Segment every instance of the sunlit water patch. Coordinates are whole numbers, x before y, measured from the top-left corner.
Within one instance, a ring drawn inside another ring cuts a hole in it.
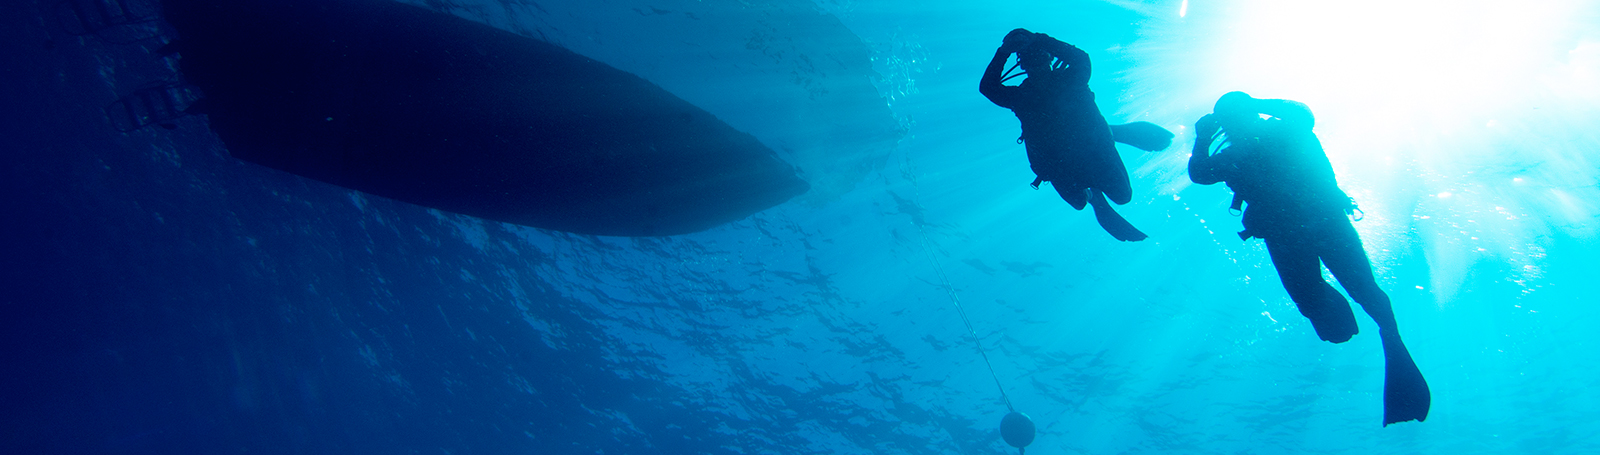
[[[1520,286],[1539,280],[1539,261],[1551,235],[1592,237],[1600,209],[1595,148],[1600,136],[1592,127],[1600,118],[1593,108],[1600,96],[1600,26],[1593,1],[1554,1],[1529,4],[1486,1],[1367,1],[1329,2],[1249,0],[1189,5],[1180,15],[1163,2],[1131,5],[1148,16],[1140,25],[1142,38],[1128,49],[1135,66],[1123,75],[1130,87],[1123,101],[1131,108],[1155,110],[1180,125],[1205,113],[1219,94],[1238,89],[1259,97],[1294,99],[1308,104],[1318,116],[1317,129],[1345,189],[1358,200],[1370,219],[1359,225],[1371,249],[1399,249],[1415,241],[1426,250],[1433,293],[1447,302],[1478,260],[1505,263]]]

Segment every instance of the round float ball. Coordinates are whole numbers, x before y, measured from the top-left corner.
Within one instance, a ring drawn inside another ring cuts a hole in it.
[[[1029,417],[1024,414],[1017,412],[1012,412],[1003,417],[1001,424],[1001,431],[1003,439],[1010,445],[1017,448],[1023,448],[1031,443],[1035,437],[1035,426]]]

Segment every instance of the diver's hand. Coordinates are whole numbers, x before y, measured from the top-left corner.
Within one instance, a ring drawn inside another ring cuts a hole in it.
[[[1198,119],[1195,125],[1195,131],[1197,135],[1197,140],[1209,142],[1216,135],[1220,128],[1220,124],[1214,114],[1207,114]]]
[[[1017,28],[1008,33],[1004,38],[1001,48],[1008,51],[1013,52],[1020,50],[1028,46],[1033,41],[1034,33],[1022,28]]]

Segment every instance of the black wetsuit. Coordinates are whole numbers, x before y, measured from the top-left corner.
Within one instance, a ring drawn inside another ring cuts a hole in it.
[[[1108,231],[1121,240],[1140,240],[1146,237],[1119,216],[1103,201],[1108,198],[1117,204],[1127,204],[1132,196],[1128,174],[1115,146],[1111,129],[1095,103],[1095,95],[1088,87],[1091,71],[1090,59],[1083,50],[1039,33],[1032,44],[1059,60],[1057,69],[1031,74],[1018,86],[1002,85],[1004,65],[1011,53],[1003,48],[997,52],[980,81],[980,92],[995,104],[1012,110],[1019,120],[1031,168],[1038,178],[1035,182],[1048,181],[1065,201],[1080,211],[1087,204],[1094,205],[1097,217]]]
[[[1020,121],[1031,168],[1039,178],[1052,183],[1064,199],[1080,210],[1086,202],[1083,193],[1086,188],[1098,189],[1119,205],[1131,200],[1131,188],[1125,168],[1115,147],[1109,125],[1098,109],[1093,92],[1088,87],[1091,71],[1090,59],[1084,51],[1052,38],[1044,38],[1036,44],[1064,63],[1066,67],[1041,74],[1031,74],[1018,86],[1001,85],[1002,72],[1008,55],[997,55],[988,67],[980,84],[980,92],[995,104],[1012,110]]]
[[[1241,236],[1263,238],[1286,289],[1303,314],[1310,318],[1319,336],[1326,341],[1343,342],[1358,332],[1350,304],[1321,277],[1323,263],[1359,304],[1375,304],[1386,313],[1389,306],[1388,298],[1377,286],[1361,242],[1345,213],[1351,204],[1344,192],[1339,189],[1331,166],[1320,143],[1312,131],[1314,119],[1306,106],[1290,101],[1264,99],[1263,104],[1274,104],[1270,119],[1260,120],[1253,137],[1230,137],[1222,150],[1213,156],[1197,150],[1189,162],[1190,179],[1199,184],[1213,184],[1223,180],[1245,204]]]
[[[1322,339],[1340,344],[1359,332],[1351,307],[1342,295],[1324,280],[1320,270],[1324,264],[1348,293],[1378,324],[1386,356],[1385,423],[1425,419],[1430,402],[1428,388],[1400,339],[1389,297],[1378,287],[1368,258],[1347,214],[1354,205],[1338,186],[1330,163],[1312,128],[1315,122],[1309,109],[1301,103],[1284,100],[1255,100],[1258,111],[1273,117],[1256,122],[1248,136],[1229,134],[1221,151],[1209,155],[1210,137],[1198,140],[1188,168],[1192,180],[1199,184],[1227,183],[1244,205],[1242,238],[1262,238],[1288,294]]]

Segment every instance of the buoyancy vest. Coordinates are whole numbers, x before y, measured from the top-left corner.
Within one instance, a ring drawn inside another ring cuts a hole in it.
[[[1083,171],[1075,168],[1096,168],[1105,165],[1106,156],[1117,156],[1110,128],[1095,103],[1095,95],[1086,85],[1077,87],[1067,86],[1061,75],[1052,75],[1023,81],[1023,86],[1026,94],[1012,109],[1022,126],[1022,134],[1017,141],[1025,145],[1031,168],[1038,178],[1035,183],[1060,179],[1075,180]]]
[[[1239,168],[1235,174],[1225,180],[1235,194],[1230,209],[1243,211],[1241,238],[1272,238],[1299,230],[1308,229],[1335,218],[1341,218],[1358,210],[1353,201],[1338,186],[1330,164],[1317,138],[1309,131],[1297,131],[1274,119],[1265,121],[1261,135],[1252,137],[1230,137],[1227,148],[1221,152],[1235,155]]]

